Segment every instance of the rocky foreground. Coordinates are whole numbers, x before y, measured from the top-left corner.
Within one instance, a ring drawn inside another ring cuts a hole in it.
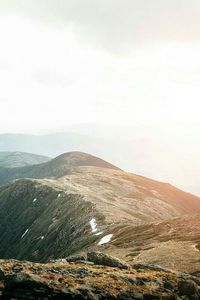
[[[93,299],[97,300],[106,299],[125,299],[164,299],[168,300],[177,299],[200,299],[200,279],[191,275],[182,273],[175,272],[152,265],[130,265],[111,256],[96,252],[88,253],[86,257],[74,257],[67,259],[58,260],[43,264],[29,262],[25,261],[21,262],[16,260],[0,260],[0,299],[74,299],[78,300],[87,299]]]

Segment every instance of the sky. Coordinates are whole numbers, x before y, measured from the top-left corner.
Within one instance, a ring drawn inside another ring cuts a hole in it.
[[[152,1],[116,0],[75,0],[71,1],[61,0],[54,1],[50,0],[0,0],[0,32],[1,40],[0,55],[1,109],[3,113],[0,120],[1,131],[32,131],[53,128],[64,128],[71,124],[84,123],[133,125],[135,123],[148,124],[152,122],[165,123],[173,122],[190,124],[195,122],[199,123],[200,69],[200,43],[199,39],[200,27],[199,17],[200,11],[200,1],[168,1],[156,0]]]
[[[170,166],[165,176],[150,172],[153,176],[163,179],[179,179],[178,183],[198,175],[200,166],[198,162],[200,146],[200,120],[199,116],[200,104],[200,4],[199,0],[139,0],[30,0],[0,0],[0,35],[1,39],[0,50],[0,132],[20,132],[39,133],[74,129],[89,133],[99,134],[103,136],[108,134],[108,127],[114,132],[119,140],[125,137],[140,152],[143,144],[149,151],[146,157],[154,163],[155,152],[158,159]],[[171,169],[175,162],[180,174]],[[143,165],[141,169],[143,173],[148,173]],[[157,168],[168,168],[158,164]],[[187,175],[184,179],[181,170]]]

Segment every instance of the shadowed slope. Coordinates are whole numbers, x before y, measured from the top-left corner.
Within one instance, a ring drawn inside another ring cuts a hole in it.
[[[88,248],[94,248],[98,250],[109,251],[117,256],[128,254],[124,249],[136,246],[138,242],[146,244],[148,239],[154,237],[160,230],[158,224],[164,220],[169,221],[176,217],[191,214],[200,213],[200,202],[199,198],[181,191],[170,185],[118,170],[112,169],[88,166],[74,167],[64,176],[56,179],[24,180],[18,180],[0,188],[0,256],[4,258],[12,258],[33,260],[38,261],[64,257],[71,254],[84,251]],[[154,228],[158,228],[155,233]]]

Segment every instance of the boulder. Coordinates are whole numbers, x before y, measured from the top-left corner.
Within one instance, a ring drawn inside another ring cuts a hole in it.
[[[125,262],[115,257],[105,254],[101,252],[90,252],[88,253],[87,254],[87,260],[92,262],[97,265],[101,265],[105,266],[114,267],[122,269],[128,269],[130,266]]]
[[[4,280],[5,276],[5,275],[2,269],[0,269],[0,281]]]
[[[30,275],[24,272],[20,272],[22,273],[17,273],[5,276],[5,292],[4,292],[6,296],[12,295],[14,297],[21,299],[29,299],[29,295],[34,296],[35,291],[39,295],[44,295],[48,294],[48,289],[49,291],[48,285],[42,281],[39,277],[34,275]]]
[[[189,299],[200,299],[200,290],[196,283],[190,280],[180,280],[178,284],[178,290],[180,295],[183,296],[188,296]],[[194,298],[195,297],[197,298]]]
[[[66,261],[69,262],[73,262],[86,261],[86,256],[82,255],[83,256],[70,256],[66,258]]]
[[[176,275],[181,275],[181,273],[177,271],[172,270],[167,268],[162,267],[158,265],[145,263],[137,263],[139,264],[135,264],[131,265],[132,268],[136,270],[149,270],[159,272],[172,273]]]

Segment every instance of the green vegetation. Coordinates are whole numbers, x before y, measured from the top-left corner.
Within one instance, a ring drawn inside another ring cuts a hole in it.
[[[97,238],[91,231],[89,221],[96,216],[96,210],[92,203],[85,201],[82,196],[75,194],[66,194],[65,192],[56,190],[50,186],[46,185],[28,179],[26,180],[20,180],[9,185],[5,186],[0,189],[0,233],[1,237],[0,258],[12,258],[23,259],[34,261],[44,261],[49,259],[60,258],[74,253],[93,243]]]

